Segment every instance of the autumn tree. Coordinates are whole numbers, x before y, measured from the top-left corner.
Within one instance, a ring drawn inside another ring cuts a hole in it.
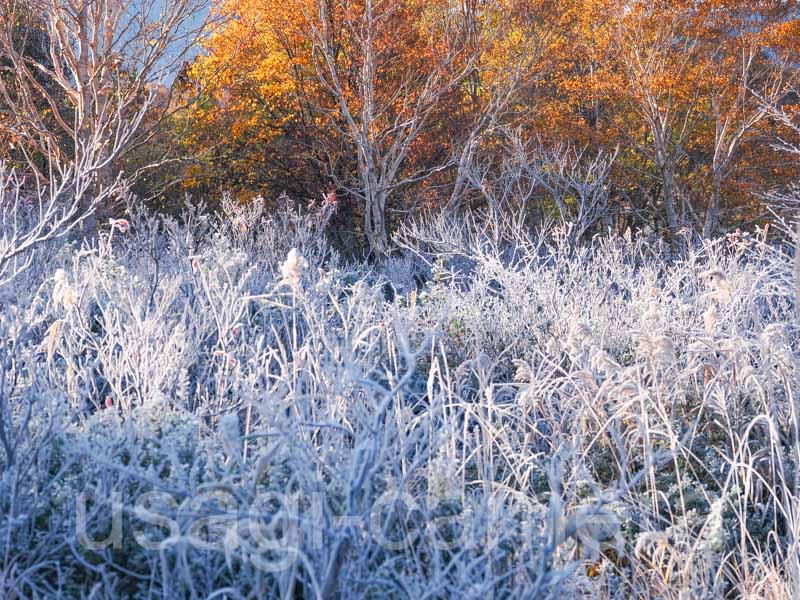
[[[474,25],[464,28],[453,15],[448,4],[406,2],[386,0],[364,0],[363,5],[332,3],[333,11],[324,0],[316,2],[316,13],[308,16],[314,46],[316,75],[336,102],[347,138],[357,152],[357,186],[342,180],[338,184],[363,201],[365,233],[372,251],[379,255],[387,255],[389,248],[386,220],[387,202],[395,190],[446,166],[432,162],[416,172],[404,169],[408,155],[414,143],[429,124],[436,108],[461,82],[468,82],[475,70],[480,42],[470,38],[474,35]],[[341,20],[340,27],[331,26]]]
[[[635,122],[644,124],[646,134],[639,148],[654,166],[659,176],[663,209],[668,231],[674,234],[682,223],[678,174],[679,165],[687,153],[687,141],[697,114],[698,82],[703,75],[703,66],[697,58],[698,46],[695,32],[691,30],[688,10],[678,2],[633,2],[621,16],[617,25],[616,47],[622,72],[627,79],[628,96],[638,116]],[[631,139],[629,144],[639,141]]]
[[[788,64],[793,58],[777,34],[790,19],[796,7],[784,2],[765,2],[755,6],[750,2],[708,2],[695,18],[696,28],[701,31],[702,51],[707,67],[707,73],[702,84],[706,100],[706,116],[713,129],[713,136],[706,142],[710,151],[711,192],[703,223],[704,237],[712,237],[720,226],[723,188],[725,182],[735,168],[741,147],[751,141],[760,139],[762,143],[769,144],[764,125],[771,109],[790,88],[794,76]]]
[[[523,91],[533,88],[545,75],[544,65],[553,42],[552,27],[543,23],[548,19],[554,19],[560,9],[550,2],[511,2],[504,5],[503,10],[493,15],[485,11],[485,3],[478,0],[465,0],[461,3],[468,43],[474,53],[475,61],[467,80],[468,93],[460,105],[464,116],[450,131],[453,136],[453,158],[452,181],[449,200],[444,209],[449,211],[456,210],[471,199],[468,188],[475,179],[475,163],[480,161],[486,153],[497,154],[496,149],[504,143],[508,130],[527,121]],[[452,115],[452,107],[446,107],[447,114]]]
[[[229,123],[233,140],[203,139],[203,144],[226,173],[219,178],[256,192],[244,178],[259,177],[265,187],[282,185],[288,189],[321,173],[346,197],[359,200],[364,233],[372,251],[380,255],[388,250],[387,219],[394,208],[410,209],[406,199],[422,202],[430,189],[449,190],[453,207],[461,201],[465,171],[472,155],[509,112],[519,107],[517,93],[531,78],[537,58],[543,54],[543,36],[532,33],[532,24],[543,2],[466,0],[457,3],[390,0],[363,2],[314,2],[298,0],[274,6],[248,1],[236,3],[237,18],[210,41],[208,55],[196,64],[197,81],[207,80],[209,72],[226,64],[207,105],[194,113],[200,132],[218,130],[221,122]],[[220,157],[237,147],[243,150],[233,161],[221,162]]]

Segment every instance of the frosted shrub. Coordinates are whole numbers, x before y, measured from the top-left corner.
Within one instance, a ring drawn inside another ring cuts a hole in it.
[[[191,206],[180,219],[160,218],[135,209],[107,225],[95,247],[53,249],[5,285],[0,324],[5,343],[0,350],[0,594],[4,597],[122,598],[175,597],[659,597],[731,597],[798,587],[796,506],[798,337],[791,252],[755,237],[732,246],[717,242],[691,248],[678,260],[633,238],[608,238],[576,247],[563,233],[532,238],[515,224],[469,215],[461,228],[440,219],[411,225],[397,237],[405,252],[380,265],[344,264],[325,242],[323,227],[333,207],[325,205],[274,213],[264,200],[245,206],[227,198],[218,217]]]

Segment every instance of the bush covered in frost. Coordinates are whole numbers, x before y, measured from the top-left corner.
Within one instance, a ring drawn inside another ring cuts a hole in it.
[[[326,211],[265,213],[259,201],[244,209],[227,200],[218,217],[191,207],[177,220],[135,212],[109,224],[93,246],[56,242],[39,247],[33,263],[2,288],[0,370],[0,596],[7,598],[361,598],[502,598],[575,597],[626,598],[796,597],[800,583],[800,417],[798,413],[798,332],[793,251],[760,233],[693,245],[677,256],[661,245],[615,236],[574,248],[566,231],[531,238],[513,227],[472,218],[459,227],[436,219],[406,227],[395,239],[404,252],[381,264],[349,264],[325,243]]]

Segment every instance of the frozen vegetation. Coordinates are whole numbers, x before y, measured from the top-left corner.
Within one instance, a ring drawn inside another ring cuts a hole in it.
[[[349,264],[325,243],[326,210],[264,212],[259,202],[241,208],[228,201],[218,216],[190,206],[179,220],[134,211],[103,226],[93,247],[56,239],[32,248],[31,263],[5,272],[0,309],[0,592],[2,598],[629,598],[790,598],[800,593],[800,431],[794,237],[785,227],[691,245],[679,252],[636,236],[604,237],[575,246],[566,230],[532,237],[513,224],[475,215],[458,226],[432,217],[404,227],[394,238],[401,251],[382,263]]]

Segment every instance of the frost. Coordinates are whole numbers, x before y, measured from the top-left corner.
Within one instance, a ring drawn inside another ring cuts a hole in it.
[[[688,589],[698,597],[747,596],[771,583],[789,591],[798,572],[796,464],[798,344],[792,250],[751,237],[746,245],[708,241],[675,258],[630,235],[573,247],[563,231],[533,236],[512,224],[483,224],[477,214],[463,227],[434,219],[404,226],[395,237],[403,251],[382,263],[345,263],[325,240],[325,214],[264,211],[260,203],[247,207],[227,199],[217,217],[190,206],[178,220],[132,210],[104,250],[66,245],[41,249],[40,258],[2,289],[0,365],[0,597],[223,597],[422,597],[605,597],[612,588],[632,597],[678,597]],[[93,551],[79,542],[80,527],[92,541],[110,539],[108,548]],[[124,516],[120,540],[112,539],[115,505]]]

